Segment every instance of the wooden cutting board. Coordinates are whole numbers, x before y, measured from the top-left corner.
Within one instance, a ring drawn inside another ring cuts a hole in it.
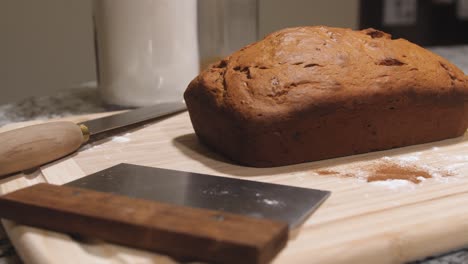
[[[331,197],[291,237],[286,249],[279,254],[273,263],[400,263],[468,246],[468,161],[468,134],[460,138],[427,144],[342,158],[275,168],[252,168],[235,165],[214,153],[199,143],[191,126],[189,115],[186,112],[83,147],[76,153],[34,171],[19,174],[0,180],[0,190],[2,194],[40,182],[62,184],[122,162],[247,179],[303,187],[318,188],[332,191]],[[71,260],[78,263],[173,263],[173,259],[150,252],[142,251],[93,240],[80,238],[21,225],[3,220],[4,225],[17,251],[26,263],[67,263]],[[421,183],[417,184],[402,180],[367,182],[366,177],[376,171],[379,167],[389,163],[415,167],[430,172],[434,178],[424,179],[420,177]],[[100,116],[103,114],[68,118],[68,120],[79,121]],[[31,123],[20,123],[2,127],[2,131],[26,125]]]

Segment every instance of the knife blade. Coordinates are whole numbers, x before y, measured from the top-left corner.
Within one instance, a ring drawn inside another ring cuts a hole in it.
[[[158,201],[178,205],[222,211],[258,218],[272,219],[287,223],[291,229],[297,228],[309,216],[328,198],[331,192],[325,190],[313,189],[224,177],[174,170],[122,163],[65,184],[68,186],[87,189],[137,198]]]
[[[72,122],[64,121],[52,122],[30,126],[9,131],[0,134],[0,176],[6,175],[36,167],[63,157],[72,153],[85,143],[92,137],[98,134],[119,128],[137,124],[179,112],[186,109],[185,102],[170,102],[157,104],[153,106],[145,107],[97,119],[91,120],[76,124]]]

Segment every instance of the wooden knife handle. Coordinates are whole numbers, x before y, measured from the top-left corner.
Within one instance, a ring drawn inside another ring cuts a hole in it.
[[[288,238],[288,224],[271,220],[254,218],[218,211],[180,206],[129,197],[68,186],[60,186],[42,183],[19,190],[0,197],[0,217],[10,219],[21,223],[59,231],[89,236],[120,244],[151,250],[187,260],[199,260],[220,263],[255,263],[264,264],[270,262],[286,245]]]
[[[82,143],[86,141],[89,136],[84,136],[81,127],[71,122],[64,121],[60,122],[53,122],[29,126],[5,132],[0,134],[0,175],[4,175],[36,167],[67,155],[78,149]]]

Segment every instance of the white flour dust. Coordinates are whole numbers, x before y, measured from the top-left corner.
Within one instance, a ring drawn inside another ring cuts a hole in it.
[[[384,187],[391,190],[406,189],[415,189],[415,184],[407,180],[393,179],[394,180],[377,181],[371,182],[368,184],[375,186]]]
[[[431,184],[430,182],[448,183],[457,181],[460,177],[456,177],[458,169],[465,167],[468,161],[468,155],[452,154],[442,153],[443,148],[433,147],[428,151],[433,152],[437,152],[437,156],[442,160],[451,162],[444,164],[441,162],[436,163],[429,159],[426,152],[417,152],[391,157],[385,156],[375,160],[368,161],[356,162],[352,165],[348,164],[314,170],[315,174],[323,176],[337,176],[341,178],[356,178],[360,184],[364,183],[369,185],[396,191],[400,190],[404,191],[417,189],[419,185]]]
[[[277,205],[281,204],[279,202],[279,201],[276,200],[264,199],[263,198],[263,202],[266,204],[274,206]]]
[[[112,141],[114,142],[121,143],[125,143],[130,141],[130,138],[127,137],[132,134],[130,133],[126,133],[125,135],[121,136],[116,136],[112,137]]]
[[[398,160],[403,161],[411,162],[418,161],[421,159],[418,156],[414,155],[409,155],[411,156],[407,156],[399,157]]]
[[[130,141],[131,140],[127,137],[119,136],[114,136],[113,138],[112,136],[112,141],[114,142],[121,143],[125,143]]]

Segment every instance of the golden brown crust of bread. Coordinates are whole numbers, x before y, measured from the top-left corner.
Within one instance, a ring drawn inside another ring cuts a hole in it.
[[[468,95],[468,81],[463,72],[445,59],[403,39],[391,39],[390,35],[374,29],[355,31],[347,29],[324,27],[300,27],[282,30],[271,34],[262,40],[246,47],[210,67],[191,82],[184,95],[195,131],[201,140],[237,162],[252,166],[278,166],[416,144],[458,136],[464,133],[468,124],[468,106],[465,102]]]

